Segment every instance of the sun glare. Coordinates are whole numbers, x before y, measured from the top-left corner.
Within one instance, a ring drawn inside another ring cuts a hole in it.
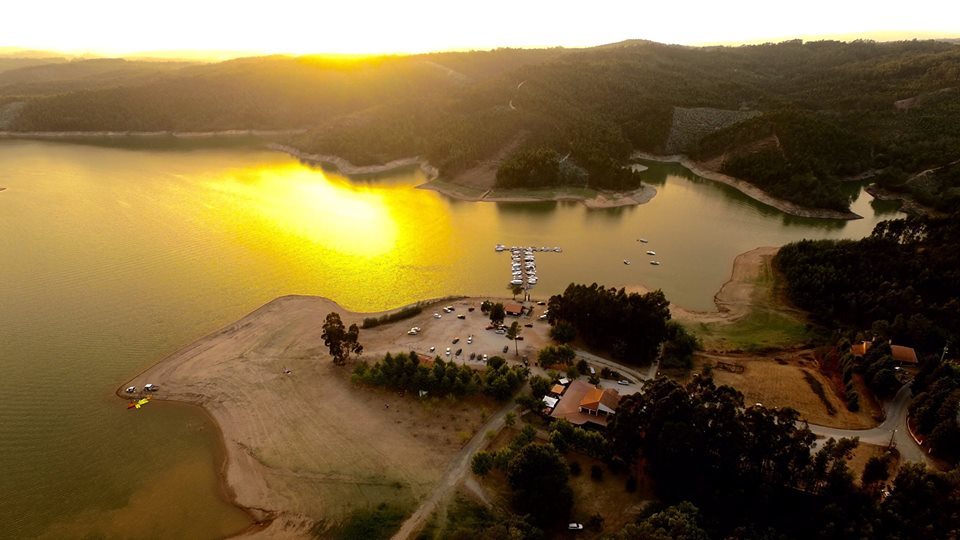
[[[271,234],[291,237],[294,242],[308,241],[341,255],[375,257],[394,251],[398,236],[398,225],[383,194],[351,183],[345,179],[327,175],[321,171],[308,169],[296,163],[283,166],[272,165],[257,169],[236,171],[207,183],[210,189],[227,197],[225,205],[241,221],[244,228],[257,227],[257,222],[271,230]]]
[[[915,0],[907,10],[893,0],[808,0],[804,2],[772,3],[762,0],[732,0],[728,2],[681,0],[666,2],[603,0],[587,3],[561,1],[553,3],[498,0],[469,4],[422,0],[399,3],[365,0],[338,3],[274,0],[267,9],[222,1],[171,0],[150,10],[150,17],[144,17],[138,4],[116,0],[92,0],[85,2],[41,0],[5,5],[3,43],[10,46],[115,55],[155,52],[155,56],[190,56],[197,51],[209,51],[215,57],[281,53],[399,54],[449,50],[484,49],[500,47],[589,46],[636,38],[691,45],[720,42],[745,42],[819,36],[851,36],[897,32],[898,37],[950,37],[960,35],[960,3],[941,0]]]

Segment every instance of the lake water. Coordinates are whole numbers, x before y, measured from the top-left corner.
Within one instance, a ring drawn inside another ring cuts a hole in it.
[[[728,278],[735,255],[761,245],[779,245],[803,238],[863,238],[878,220],[897,217],[896,209],[861,192],[852,209],[866,218],[849,222],[794,218],[757,203],[730,188],[699,178],[677,165],[651,164],[645,176],[659,193],[648,205],[592,211],[577,203],[496,204],[453,201],[432,191],[413,189],[424,180],[418,171],[350,180],[303,165],[285,155],[248,147],[193,146],[133,148],[27,141],[0,141],[0,225],[0,537],[133,536],[148,528],[148,536],[201,538],[227,535],[248,525],[247,515],[227,503],[217,480],[220,445],[216,427],[195,407],[159,402],[131,412],[112,394],[125,380],[178,348],[283,294],[323,295],[359,312],[381,310],[421,299],[452,294],[508,296],[509,260],[494,244],[561,246],[564,252],[539,254],[537,297],[559,292],[572,281],[662,288],[670,301],[691,309],[711,309],[713,295]],[[647,249],[655,250],[662,266],[648,265]]]

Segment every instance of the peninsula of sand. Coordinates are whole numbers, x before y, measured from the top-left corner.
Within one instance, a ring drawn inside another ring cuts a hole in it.
[[[862,219],[862,216],[850,211],[843,212],[827,209],[805,207],[785,200],[774,197],[756,186],[745,181],[710,169],[705,164],[697,162],[682,154],[670,155],[657,155],[644,152],[635,152],[631,157],[637,159],[669,163],[678,163],[698,176],[724,184],[737,190],[749,197],[757,201],[794,216],[810,218],[851,220],[856,219]]]
[[[116,394],[125,399],[132,398],[125,390],[128,386],[160,385],[154,399],[182,401],[203,407],[220,428],[226,453],[221,475],[234,503],[250,512],[258,523],[245,533],[263,537],[310,537],[314,532],[335,529],[352,514],[384,503],[410,511],[441,485],[453,463],[466,463],[465,456],[477,438],[483,438],[504,405],[482,399],[454,401],[406,396],[352,384],[350,366],[334,366],[321,337],[323,320],[329,312],[338,312],[347,325],[378,314],[356,314],[322,297],[286,296],[270,302],[231,325],[202,338],[153,365],[119,388]],[[421,303],[424,312],[405,321],[362,330],[363,359],[374,361],[388,352],[414,351],[446,358],[446,347],[463,347],[478,354],[502,354],[503,336],[484,330],[488,322],[479,309],[480,298],[459,298]],[[674,308],[676,318],[687,321],[733,321],[744,314],[756,275],[775,253],[777,248],[759,248],[736,258],[731,279],[716,297],[719,313],[696,313]],[[533,328],[525,328],[518,354],[532,356],[549,342],[547,323],[534,320]],[[449,303],[464,320],[447,313],[438,319],[432,314]],[[423,329],[416,336],[407,333],[414,325]],[[459,345],[451,345],[452,338],[463,338]],[[472,334],[470,347],[462,341]]]

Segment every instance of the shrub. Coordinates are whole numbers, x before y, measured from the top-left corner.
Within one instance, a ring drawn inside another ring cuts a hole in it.
[[[595,464],[591,466],[591,479],[597,481],[601,481],[604,475],[603,473],[603,469],[599,464]]]

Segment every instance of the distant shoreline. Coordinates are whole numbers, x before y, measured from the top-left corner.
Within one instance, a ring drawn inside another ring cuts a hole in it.
[[[279,144],[269,144],[268,148],[288,154],[302,161],[317,165],[332,165],[341,173],[347,175],[368,175],[383,174],[400,169],[417,166],[426,175],[427,181],[416,188],[435,191],[453,199],[474,202],[534,202],[557,201],[581,202],[590,209],[610,208],[645,204],[655,197],[657,190],[651,186],[644,185],[637,189],[623,192],[591,190],[561,187],[542,190],[504,190],[490,189],[482,190],[445,181],[440,179],[439,170],[422,157],[417,156],[399,159],[377,165],[356,165],[341,157],[333,155],[308,153],[291,146]]]
[[[864,218],[851,211],[844,212],[826,209],[804,207],[788,201],[774,197],[757,187],[743,180],[715,171],[706,168],[684,155],[656,155],[643,152],[635,152],[631,157],[645,160],[669,163],[676,163],[686,168],[698,176],[727,185],[739,191],[750,198],[793,216],[810,218],[851,220]]]

